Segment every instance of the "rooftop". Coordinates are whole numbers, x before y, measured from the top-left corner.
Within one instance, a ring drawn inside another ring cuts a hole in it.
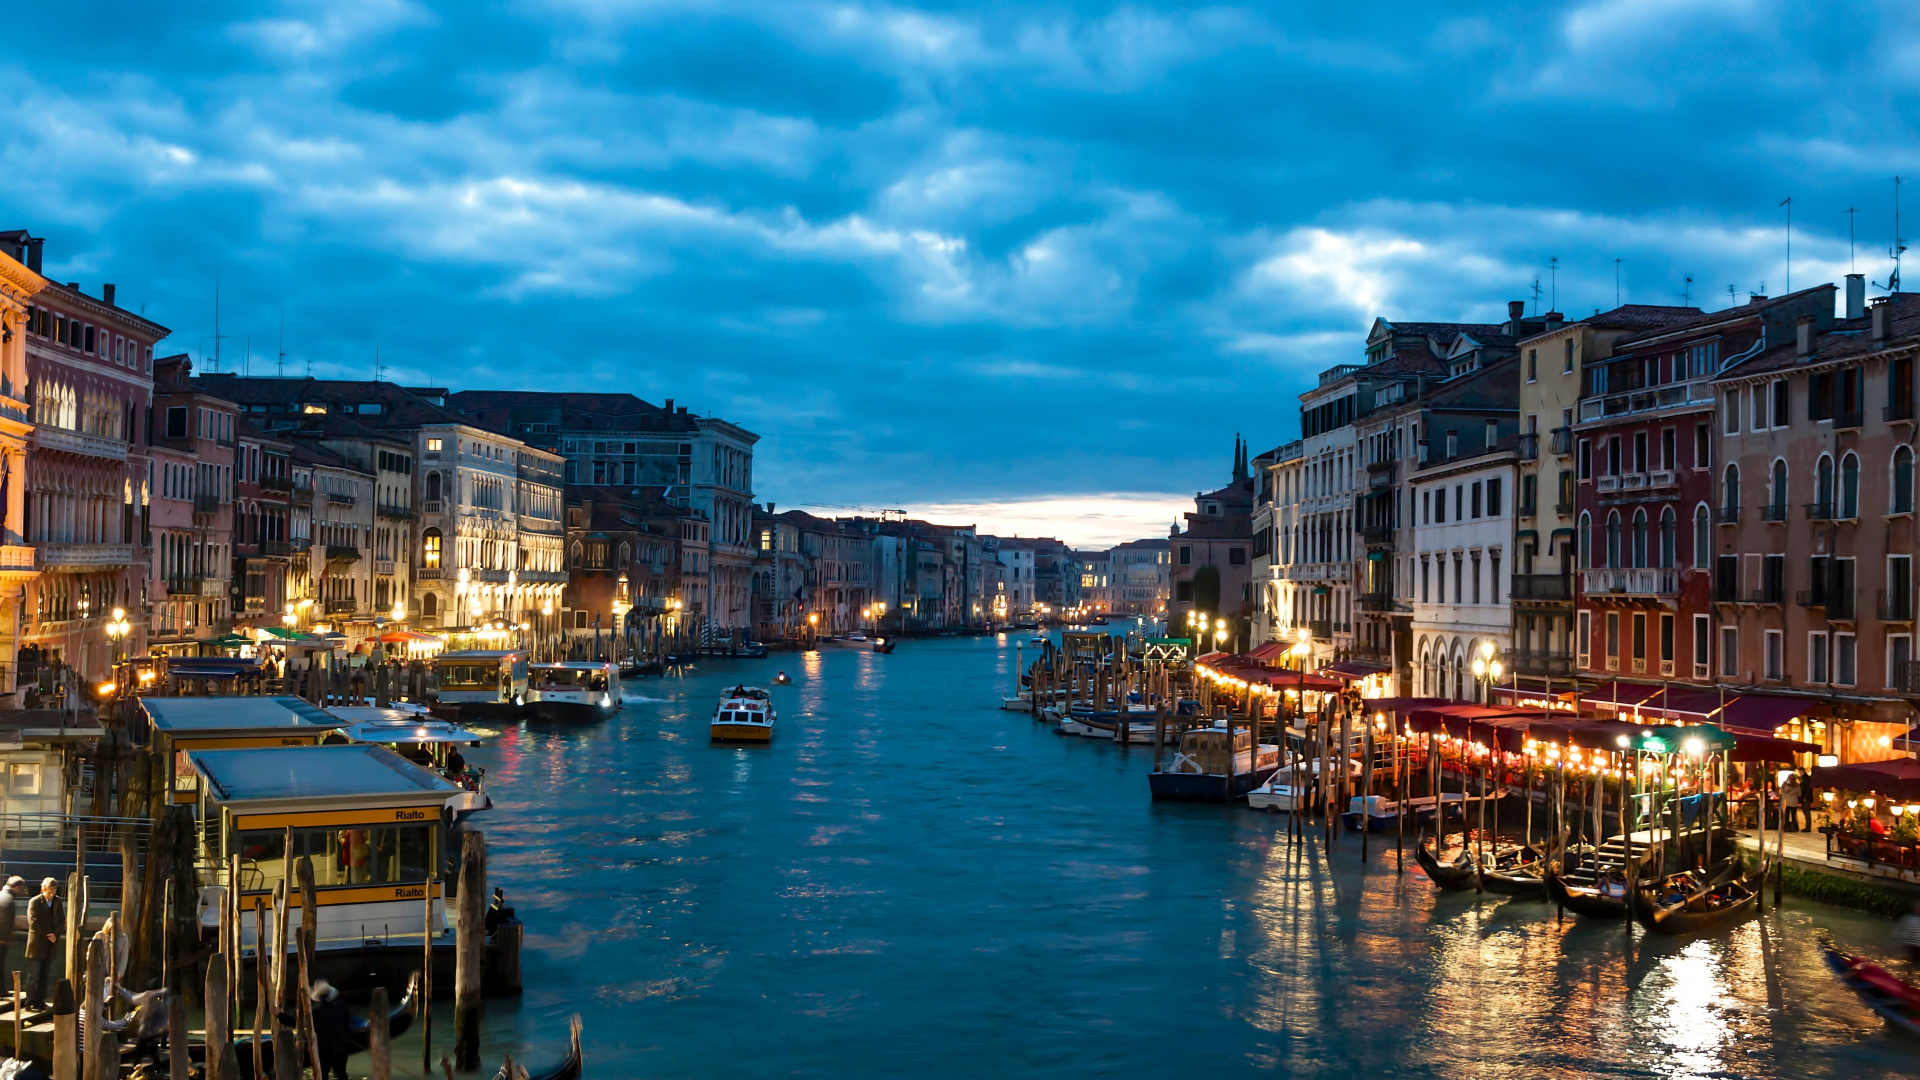
[[[138,700],[154,729],[168,734],[279,729],[331,729],[343,726],[343,721],[296,696],[214,698],[202,697],[143,697]]]
[[[378,745],[356,744],[335,746],[194,751],[189,758],[198,772],[207,780],[210,792],[222,802],[331,798],[430,797],[437,802],[460,791],[453,784]]]

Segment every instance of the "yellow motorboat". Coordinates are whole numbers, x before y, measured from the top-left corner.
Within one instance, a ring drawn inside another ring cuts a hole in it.
[[[776,716],[769,692],[762,688],[740,685],[723,694],[710,723],[710,737],[713,742],[732,743],[767,743],[771,741]]]

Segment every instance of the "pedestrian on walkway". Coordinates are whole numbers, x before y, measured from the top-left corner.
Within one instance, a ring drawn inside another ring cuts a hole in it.
[[[1798,774],[1797,779],[1801,792],[1800,807],[1803,818],[1805,831],[1812,831],[1812,811],[1816,803],[1816,798],[1814,786],[1810,773],[1803,772]]]
[[[18,949],[25,939],[18,922],[19,904],[27,895],[26,881],[18,876],[11,876],[0,890],[0,989],[12,985],[10,972],[21,969],[13,962],[19,960]]]
[[[28,907],[27,937],[25,955],[32,963],[29,996],[33,1004],[44,1006],[48,1004],[49,976],[52,963],[58,953],[57,940],[63,927],[64,905],[59,896],[57,879],[48,877],[43,880],[40,893],[32,899]]]
[[[1782,814],[1781,826],[1784,831],[1799,831],[1797,811],[1800,805],[1801,793],[1796,776],[1790,773],[1782,779],[1781,788]]]

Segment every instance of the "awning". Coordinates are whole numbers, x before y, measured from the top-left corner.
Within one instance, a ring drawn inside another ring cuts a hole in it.
[[[1289,643],[1278,641],[1271,641],[1262,644],[1248,651],[1244,656],[1248,659],[1263,662],[1267,662],[1275,660],[1293,647]]]
[[[1725,708],[1713,716],[1713,723],[1727,729],[1771,736],[1781,726],[1793,720],[1804,716],[1820,704],[1817,699],[1760,694],[1744,694],[1736,699],[1731,699]]]
[[[1210,665],[1229,658],[1230,654],[1218,651],[1213,651],[1196,658],[1194,662],[1196,665],[1205,664]]]
[[[1311,673],[1302,674],[1298,671],[1282,668],[1224,667],[1218,669],[1222,675],[1280,690],[1290,689],[1330,693],[1345,689],[1345,683]]]
[[[382,643],[393,644],[424,644],[441,643],[442,639],[435,636],[407,630],[390,630],[380,635],[378,640]]]
[[[1736,744],[1728,759],[1737,762],[1768,762],[1791,763],[1796,755],[1821,753],[1820,745],[1764,735],[1734,732]]]
[[[1615,681],[1600,686],[1581,695],[1582,704],[1609,709],[1630,709],[1633,705],[1642,704],[1660,694],[1661,688],[1656,685]]]
[[[1452,737],[1489,742],[1509,752],[1517,752],[1523,749],[1529,726],[1542,718],[1537,710],[1517,710],[1466,703],[1455,703],[1412,710],[1407,717],[1407,725],[1416,732],[1440,732]]]
[[[1356,680],[1387,672],[1392,669],[1387,665],[1364,661],[1348,660],[1324,666],[1319,671],[1324,675],[1330,675],[1349,680]]]
[[[1920,762],[1909,757],[1892,760],[1841,765],[1814,769],[1811,777],[1815,786],[1857,791],[1873,791],[1904,800],[1920,800]]]

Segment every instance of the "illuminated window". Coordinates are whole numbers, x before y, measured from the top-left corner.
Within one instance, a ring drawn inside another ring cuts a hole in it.
[[[430,569],[437,569],[441,567],[442,537],[438,530],[428,529],[422,537],[422,547],[423,567]]]
[[[429,438],[427,441],[427,451],[436,453],[442,451],[442,440],[439,438]]]

